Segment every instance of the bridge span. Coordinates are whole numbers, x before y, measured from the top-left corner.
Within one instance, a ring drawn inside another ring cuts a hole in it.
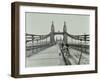
[[[66,22],[64,22],[63,29],[63,30],[61,33],[60,31],[56,32],[54,27],[54,23],[52,21],[51,30],[48,34],[43,35],[45,34],[32,34],[26,33],[25,37],[26,41],[25,40],[26,48],[26,66],[30,67],[37,66],[48,66],[65,65],[76,65],[85,64],[89,64],[89,54],[90,56],[89,48],[90,38],[89,34],[78,34],[80,35],[74,34],[70,34],[67,30]],[[63,37],[59,39],[57,39],[56,35],[57,36],[59,35]],[[55,38],[56,37],[56,40]]]
[[[39,66],[37,67],[42,66],[57,66],[60,65],[58,66],[67,65],[78,65],[80,56],[81,55],[80,51],[73,49],[70,47],[69,48],[70,56],[66,56],[66,54],[61,52],[59,44],[57,44],[55,45],[50,47],[44,50],[43,50],[36,54],[31,55],[33,56],[27,57],[26,58],[26,67],[35,67]],[[83,52],[82,55],[81,59],[80,64],[88,64],[89,62],[89,54],[87,54]]]

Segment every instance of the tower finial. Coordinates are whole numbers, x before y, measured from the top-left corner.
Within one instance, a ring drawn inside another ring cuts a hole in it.
[[[54,32],[55,31],[54,26],[54,22],[52,20],[51,31],[52,32]]]
[[[64,25],[66,28],[66,21],[64,21]]]
[[[54,21],[52,19],[52,24],[54,27]]]
[[[63,32],[66,32],[67,30],[66,25],[66,21],[64,21]]]
[[[66,21],[64,21],[64,25],[66,25]]]

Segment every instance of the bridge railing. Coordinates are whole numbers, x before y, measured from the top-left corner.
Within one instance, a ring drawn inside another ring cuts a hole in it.
[[[41,51],[45,49],[54,45],[54,44],[51,43],[49,39],[49,41],[46,39],[50,37],[50,34],[44,35],[38,35],[30,34],[26,34],[26,51],[32,51],[31,52],[31,54],[29,53],[28,55],[28,52],[27,53],[27,55],[28,57]]]

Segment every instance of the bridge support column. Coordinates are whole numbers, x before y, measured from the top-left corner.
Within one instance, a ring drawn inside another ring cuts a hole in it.
[[[68,42],[67,30],[66,26],[66,22],[64,22],[63,33],[63,40],[66,45]]]
[[[55,44],[54,34],[55,30],[54,29],[54,25],[52,21],[51,29],[50,38],[50,42],[51,44]]]

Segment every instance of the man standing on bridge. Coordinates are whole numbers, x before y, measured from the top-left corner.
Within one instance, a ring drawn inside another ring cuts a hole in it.
[[[61,45],[62,49],[61,47],[61,51],[64,55],[64,52],[66,56],[70,56],[69,49],[68,50],[69,46],[70,45],[62,43]]]

